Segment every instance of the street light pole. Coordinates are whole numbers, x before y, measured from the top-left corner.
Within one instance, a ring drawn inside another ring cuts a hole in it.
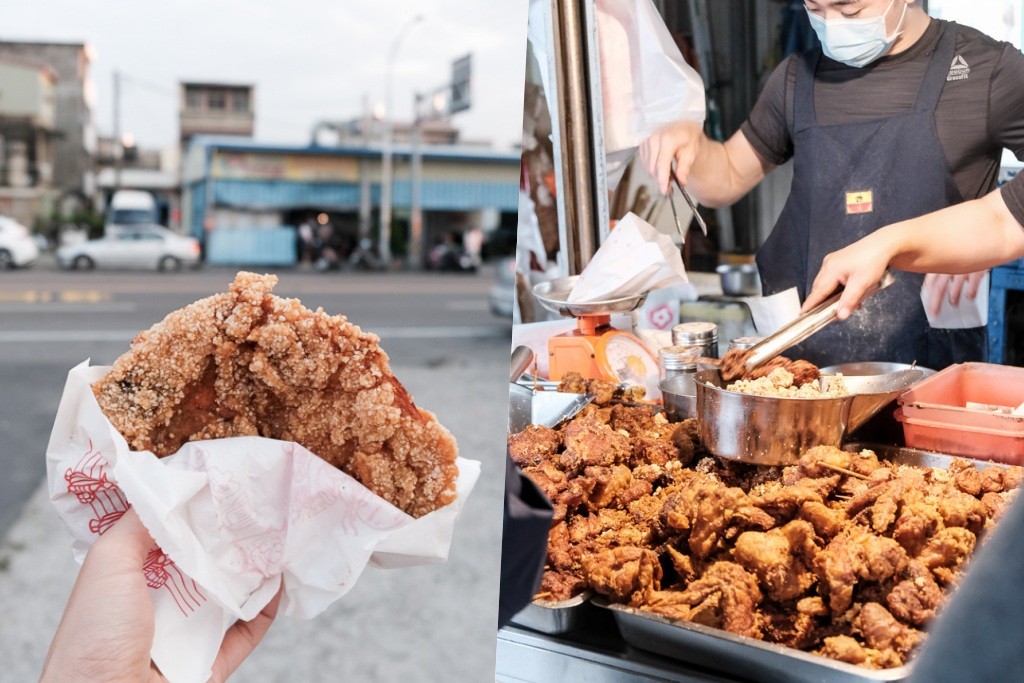
[[[416,15],[401,28],[390,47],[387,59],[385,79],[385,110],[383,122],[384,132],[382,168],[379,242],[378,247],[381,262],[384,267],[390,266],[391,260],[390,241],[391,237],[392,195],[393,167],[392,132],[392,78],[395,58],[401,42],[413,26],[423,20],[423,15]]]

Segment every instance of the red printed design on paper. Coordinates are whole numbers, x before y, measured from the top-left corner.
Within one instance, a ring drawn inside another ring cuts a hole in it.
[[[80,503],[91,508],[92,516],[88,524],[89,531],[100,536],[104,533],[131,508],[124,495],[108,477],[106,470],[109,462],[94,448],[91,438],[85,453],[74,466],[66,470],[64,475],[68,494],[75,496]],[[206,599],[195,582],[187,577],[161,549],[155,547],[148,555],[142,569],[149,587],[155,589],[167,589],[184,616],[188,616],[196,611]]]
[[[89,506],[93,513],[88,525],[89,531],[99,535],[103,534],[126,512],[129,506],[121,491],[108,479],[106,471],[107,461],[98,450],[95,450],[91,438],[85,453],[73,467],[67,469],[64,475],[68,494],[75,496],[81,504]]]
[[[190,616],[207,600],[194,580],[188,578],[164,552],[158,547],[154,547],[148,554],[142,569],[149,587],[156,590],[163,589],[167,590],[184,616]]]

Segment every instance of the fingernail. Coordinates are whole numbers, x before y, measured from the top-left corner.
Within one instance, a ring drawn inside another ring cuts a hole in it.
[[[837,316],[839,320],[845,320],[849,317],[850,313],[850,309],[845,307],[838,308]]]

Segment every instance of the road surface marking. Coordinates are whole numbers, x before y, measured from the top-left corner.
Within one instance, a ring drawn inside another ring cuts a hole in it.
[[[76,303],[52,302],[39,304],[19,303],[0,303],[0,313],[22,313],[26,314],[43,313],[95,313],[118,312],[133,312],[138,310],[138,304],[134,302],[119,302]]]
[[[377,334],[382,340],[398,339],[510,339],[510,327],[499,325],[479,325],[475,326],[425,326],[381,327],[363,330]],[[70,343],[93,342],[119,342],[133,339],[138,334],[139,330],[13,330],[0,332],[0,343]]]

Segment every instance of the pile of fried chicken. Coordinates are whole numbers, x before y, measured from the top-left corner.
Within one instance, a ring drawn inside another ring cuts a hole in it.
[[[538,598],[557,602],[590,589],[619,603],[674,619],[698,623],[871,668],[899,667],[924,638],[923,629],[961,574],[980,537],[993,525],[1024,477],[1020,468],[992,467],[980,470],[964,459],[954,459],[949,470],[898,465],[880,460],[869,450],[854,454],[832,447],[816,447],[803,454],[796,466],[765,468],[707,458],[693,420],[673,424],[647,406],[592,406],[558,429],[533,426],[508,438],[511,456],[554,502],[557,510],[549,538],[548,562]]]

